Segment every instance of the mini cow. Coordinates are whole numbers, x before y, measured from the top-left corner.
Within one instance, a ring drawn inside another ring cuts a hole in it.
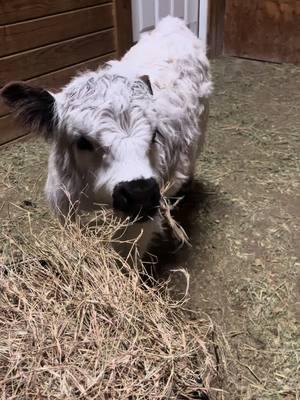
[[[42,135],[51,144],[46,187],[46,195],[53,210],[60,216],[67,216],[72,208],[77,213],[94,210],[101,204],[114,209],[117,214],[128,217],[135,221],[127,231],[128,239],[133,238],[143,232],[139,241],[140,253],[143,254],[152,238],[161,228],[161,218],[159,212],[161,189],[167,182],[171,182],[166,196],[174,196],[193,175],[196,160],[203,143],[208,115],[208,99],[212,86],[209,73],[209,65],[202,43],[185,25],[179,18],[167,17],[160,21],[155,30],[147,34],[119,61],[112,61],[94,72],[88,71],[76,77],[58,93],[52,93],[44,89],[17,82],[10,83],[1,90],[2,98],[17,114],[25,124]]]

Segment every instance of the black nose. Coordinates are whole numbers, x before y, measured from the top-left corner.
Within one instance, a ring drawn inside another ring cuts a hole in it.
[[[143,221],[147,220],[149,217],[153,217],[158,211],[160,200],[160,192],[158,184],[154,178],[142,179],[119,183],[114,189],[113,196],[113,205],[114,209],[121,211],[133,218],[138,218],[138,220]]]

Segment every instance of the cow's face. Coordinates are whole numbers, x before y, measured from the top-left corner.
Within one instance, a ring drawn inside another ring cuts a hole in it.
[[[10,106],[14,108],[26,123],[44,134],[53,144],[54,155],[52,159],[59,176],[74,177],[73,185],[77,185],[76,192],[88,197],[87,205],[103,204],[113,208],[124,215],[143,220],[153,217],[158,211],[160,199],[159,179],[158,174],[159,136],[154,119],[152,91],[146,77],[130,82],[123,77],[106,74],[88,73],[75,79],[59,93],[54,95],[45,90],[28,86],[22,83],[13,83],[2,89],[2,96]]]

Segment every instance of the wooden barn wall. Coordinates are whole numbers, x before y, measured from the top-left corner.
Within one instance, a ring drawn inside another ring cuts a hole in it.
[[[130,1],[124,0],[116,0],[112,1],[100,0],[0,0],[0,87],[12,80],[21,80],[50,89],[55,90],[67,83],[74,74],[81,70],[90,68],[94,69],[102,63],[117,56],[121,56],[131,44],[131,18]],[[14,121],[5,105],[0,102],[0,145],[20,137],[28,133]]]
[[[300,63],[300,0],[249,0],[245,1],[239,0],[226,0],[224,43],[224,53],[228,55],[275,62]]]
[[[223,53],[224,33],[224,26],[225,4],[225,0],[208,0],[208,30],[207,34],[208,56],[212,58],[219,56]]]

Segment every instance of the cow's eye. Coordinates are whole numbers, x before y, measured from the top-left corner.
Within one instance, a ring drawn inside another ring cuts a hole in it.
[[[158,129],[156,129],[153,134],[152,139],[152,143],[157,143],[156,139],[158,135],[159,136],[162,137],[162,135]]]
[[[155,130],[152,137],[152,143],[156,143],[156,139],[158,132],[159,131]]]
[[[94,146],[93,145],[89,140],[82,136],[77,140],[76,144],[78,149],[82,151],[92,151],[94,150]]]

